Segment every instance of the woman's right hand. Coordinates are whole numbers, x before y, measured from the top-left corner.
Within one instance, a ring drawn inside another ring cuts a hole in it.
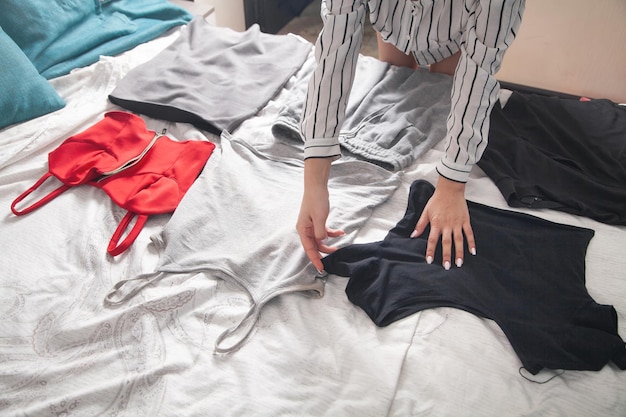
[[[326,223],[330,209],[328,183],[331,162],[331,158],[309,158],[305,160],[304,177],[304,188],[302,201],[296,226],[304,251],[309,259],[319,272],[323,271],[322,257],[320,253],[333,253],[338,247],[328,246],[325,242],[328,237],[337,237],[343,235],[344,231],[327,228]]]

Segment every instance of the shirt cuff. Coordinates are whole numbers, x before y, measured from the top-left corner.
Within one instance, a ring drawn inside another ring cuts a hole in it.
[[[319,139],[307,139],[304,146],[304,159],[311,158],[332,158],[337,159],[341,156],[341,152],[338,138],[323,138]]]
[[[436,167],[437,172],[442,176],[450,180],[462,183],[466,183],[468,181],[472,167],[472,165],[467,165],[455,163],[448,161],[444,156],[439,162]]]

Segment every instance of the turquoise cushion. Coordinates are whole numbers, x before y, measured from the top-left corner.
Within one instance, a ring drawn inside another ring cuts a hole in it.
[[[133,48],[135,46],[155,38],[173,27],[188,23],[194,17],[183,9],[165,0],[1,0],[0,25],[32,62],[41,75],[48,79],[67,74],[73,69],[86,66],[98,61],[101,55],[113,56]]]
[[[27,57],[5,32],[0,26],[0,128],[31,119],[57,110],[65,106],[64,101],[45,78],[41,76]]]

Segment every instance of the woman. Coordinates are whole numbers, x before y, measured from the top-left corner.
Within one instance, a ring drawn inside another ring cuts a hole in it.
[[[378,32],[379,58],[391,64],[410,67],[429,66],[431,71],[445,73],[453,77],[450,114],[448,118],[445,154],[436,166],[439,176],[434,193],[417,223],[412,238],[421,235],[430,223],[430,230],[425,257],[429,263],[433,261],[437,244],[441,238],[443,268],[449,269],[453,261],[458,268],[463,264],[465,240],[470,253],[477,254],[465,195],[465,186],[473,166],[480,158],[487,144],[490,112],[498,98],[499,84],[493,75],[500,69],[504,53],[513,41],[520,25],[525,5],[525,0],[358,0],[322,0],[321,12],[324,24],[316,43],[317,66],[309,85],[301,126],[305,142],[304,194],[296,227],[307,256],[320,272],[323,268],[320,252],[331,253],[337,248],[326,244],[326,238],[339,236],[344,232],[327,228],[326,222],[330,209],[327,186],[332,161],[340,157],[338,138],[355,72],[356,62],[362,41],[364,20],[368,12],[372,27]]]

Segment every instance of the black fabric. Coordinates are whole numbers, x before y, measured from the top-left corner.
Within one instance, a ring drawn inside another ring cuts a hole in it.
[[[505,333],[525,368],[534,375],[542,369],[597,370],[612,360],[622,369],[626,369],[626,347],[617,332],[617,314],[612,306],[596,304],[585,288],[585,256],[588,243],[595,233],[591,230],[549,222],[535,217],[468,202],[473,228],[479,249],[478,255],[465,254],[465,264],[460,268],[454,267],[446,272],[441,265],[441,250],[437,251],[433,264],[427,264],[424,257],[429,229],[419,238],[409,237],[426,203],[434,191],[434,187],[426,181],[416,181],[411,188],[406,215],[388,234],[383,241],[364,244],[355,244],[341,248],[323,259],[325,270],[329,273],[350,278],[345,290],[351,302],[361,307],[377,325],[384,326],[423,309],[444,306],[458,308],[495,321]]]
[[[300,14],[312,0],[244,0],[244,11],[247,28],[254,24],[258,24],[263,32],[273,34],[277,33],[295,17],[300,15]]]
[[[489,143],[478,164],[496,184],[511,207],[548,208],[591,218],[609,224],[626,225],[626,108],[607,100],[586,101],[514,92],[503,108],[495,106],[491,114],[490,122]]]

